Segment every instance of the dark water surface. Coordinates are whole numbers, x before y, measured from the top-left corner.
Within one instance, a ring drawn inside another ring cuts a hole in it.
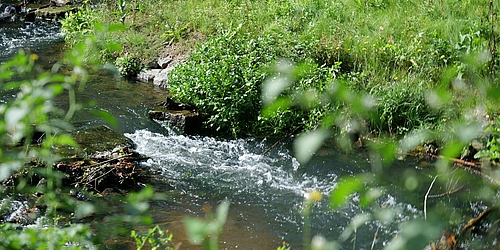
[[[84,92],[78,95],[78,100],[84,102],[96,102],[91,107],[111,112],[119,124],[114,129],[132,139],[138,146],[137,151],[152,158],[144,164],[157,173],[152,183],[156,191],[167,195],[167,200],[154,202],[150,210],[155,222],[169,229],[173,233],[175,242],[182,242],[181,249],[201,249],[187,242],[182,223],[184,216],[204,216],[203,207],[211,206],[214,210],[220,202],[227,199],[231,203],[227,223],[221,237],[221,249],[275,249],[285,240],[295,249],[302,249],[303,218],[301,213],[305,193],[312,190],[319,190],[324,194],[323,199],[313,207],[312,220],[312,235],[320,234],[329,240],[337,240],[356,214],[368,212],[373,208],[364,209],[359,206],[359,198],[355,195],[352,202],[344,208],[336,211],[331,210],[328,205],[328,194],[337,184],[339,178],[359,173],[371,173],[372,165],[366,152],[340,152],[333,147],[323,147],[307,165],[298,164],[291,150],[291,140],[280,143],[267,153],[263,154],[275,142],[268,139],[242,139],[230,140],[199,136],[188,136],[177,133],[166,124],[154,122],[147,118],[147,104],[165,99],[165,92],[149,84],[116,78],[104,72],[97,72],[91,76]],[[370,249],[375,238],[374,249],[382,249],[398,232],[398,227],[401,223],[423,216],[423,198],[432,179],[430,173],[422,169],[422,162],[409,160],[398,162],[386,170],[388,175],[380,184],[386,191],[376,203],[379,208],[388,207],[393,209],[393,221],[385,223],[372,220],[359,227],[354,234],[341,244],[341,249],[364,249]],[[0,24],[0,58],[3,62],[21,47],[38,54],[45,68],[61,58],[64,43],[57,27],[50,23],[24,24]],[[408,169],[420,169],[416,176],[426,184],[411,191],[405,191],[403,177]],[[72,121],[77,129],[104,123],[83,110]],[[54,101],[61,107],[67,105],[64,96]]]

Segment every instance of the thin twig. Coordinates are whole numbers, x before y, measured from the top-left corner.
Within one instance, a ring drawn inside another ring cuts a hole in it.
[[[427,199],[428,198],[439,198],[445,196],[450,195],[454,193],[459,191],[460,190],[465,186],[463,184],[462,186],[453,190],[450,190],[444,193],[432,195],[428,195]]]
[[[500,182],[496,179],[476,169],[470,168],[472,167],[464,166],[459,166],[474,173],[479,175],[488,180],[493,184],[500,186]]]
[[[371,250],[375,249],[374,248],[374,247],[378,233],[378,232],[380,228],[380,226],[378,226],[376,231],[374,235],[371,247]]]
[[[112,171],[117,169],[116,167],[112,167],[110,170],[103,174],[98,177],[95,178],[87,181],[88,182],[84,184],[86,185],[93,181],[96,181],[110,173]]]
[[[106,160],[105,161],[96,163],[91,165],[85,166],[87,168],[99,166],[109,162],[133,155],[133,153],[129,153],[129,154],[124,155],[114,158]],[[115,167],[113,167],[113,168],[104,174],[96,178],[91,178],[89,177],[87,182],[83,185],[87,185],[92,181],[98,180],[100,178],[106,175],[113,170],[117,168]],[[98,172],[101,168],[97,168],[90,172],[85,174],[86,176],[90,176]],[[82,183],[84,181],[82,180],[76,184]]]
[[[460,231],[459,235],[461,235],[467,231],[468,230],[478,225],[488,214],[494,210],[496,210],[496,208],[486,208],[481,214],[474,218],[468,221],[468,222]]]
[[[432,187],[434,183],[438,177],[440,175],[436,175],[430,185],[425,196],[424,201],[424,220],[426,220],[427,216],[427,208],[426,210],[427,204],[427,199],[431,189],[432,189]]]
[[[478,168],[481,168],[481,166],[473,162],[471,162],[455,158],[451,158],[445,157],[441,155],[438,155],[430,154],[431,157],[438,159],[446,159],[452,161],[452,162],[467,166]]]
[[[134,153],[130,153],[125,155],[124,155],[114,158],[110,159],[100,162],[87,166],[85,167],[89,168],[87,167],[92,167],[102,165],[109,162],[120,159],[126,157],[134,155],[132,154]]]
[[[492,184],[500,186],[500,181],[484,173],[477,169],[481,167],[474,163],[461,160],[452,158],[451,158],[445,158],[452,161],[458,164],[455,165],[458,166],[464,169],[472,172],[483,177],[484,178],[490,181]],[[445,159],[443,156],[439,156],[431,154],[431,157],[439,159]]]
[[[300,127],[301,129],[301,126],[298,127],[291,132],[285,137],[284,137],[277,141],[271,146],[265,150],[262,154],[263,155],[265,155],[267,153],[282,141],[287,138],[288,138],[297,132]]]

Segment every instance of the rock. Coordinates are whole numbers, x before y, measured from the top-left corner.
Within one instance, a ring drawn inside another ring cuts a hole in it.
[[[162,103],[164,107],[168,110],[190,110],[197,113],[198,111],[195,105],[191,104],[186,104],[174,101],[172,98],[168,97],[167,96],[166,102]]]
[[[64,5],[61,7],[50,7],[37,9],[35,12],[36,16],[48,19],[57,19],[64,18],[66,13],[69,12],[75,11],[77,9],[73,6],[69,5]]]
[[[77,131],[72,133],[72,136],[74,139],[81,147],[85,153],[90,154],[101,151],[108,151],[112,150],[117,147],[126,147],[134,149],[136,146],[132,140],[125,136],[116,132],[107,126],[103,125]]]
[[[160,74],[161,70],[162,69],[143,69],[138,73],[137,77],[139,80],[151,83],[153,83],[156,76]]]
[[[479,141],[477,140],[473,140],[469,146],[463,150],[462,155],[461,153],[460,159],[466,161],[470,161],[472,162],[477,160],[475,157],[476,154],[480,151],[484,149],[484,145]]]
[[[168,121],[171,125],[177,128],[187,134],[194,134],[200,132],[202,124],[202,119],[199,113],[189,110],[164,110],[162,111],[156,110],[149,112],[149,118],[152,119],[164,121]]]
[[[160,65],[159,65],[157,60],[151,60],[150,62],[146,63],[147,70],[148,69],[161,69]]]
[[[193,134],[201,132],[202,124],[204,117],[200,113],[198,109],[195,105],[190,104],[186,104],[175,101],[168,96],[165,102],[158,103],[154,110],[149,112],[149,118],[151,119],[163,121],[168,121],[172,126],[177,128],[183,132],[187,134]]]
[[[152,83],[156,86],[160,88],[164,88],[164,89],[168,87],[168,80],[170,72],[173,70],[173,66],[162,69],[144,69],[139,72],[137,76],[138,79],[145,82]]]
[[[56,5],[54,6],[61,7],[66,5],[70,2],[67,0],[51,0],[50,3],[51,1],[51,5]]]
[[[169,67],[160,71],[156,76],[153,81],[153,84],[158,87],[161,88],[165,88],[165,90],[168,86],[168,81],[170,72],[173,70],[173,67]]]
[[[167,68],[172,61],[172,58],[169,56],[165,57],[167,58],[159,58],[158,61],[158,65],[159,65],[161,69],[163,69]]]

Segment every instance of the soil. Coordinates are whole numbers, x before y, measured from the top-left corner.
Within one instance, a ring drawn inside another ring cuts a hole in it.
[[[159,58],[164,58],[170,56],[173,60],[169,63],[174,66],[187,61],[190,54],[194,49],[196,45],[201,43],[207,39],[207,37],[201,33],[195,31],[190,37],[185,40],[165,46],[158,55]]]

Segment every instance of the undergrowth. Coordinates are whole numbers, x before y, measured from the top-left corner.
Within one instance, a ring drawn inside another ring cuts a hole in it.
[[[316,65],[318,75],[308,80],[309,90],[319,91],[327,81],[342,80],[354,91],[373,96],[378,114],[367,123],[366,133],[387,133],[399,137],[412,129],[422,127],[441,127],[443,121],[450,120],[467,108],[461,105],[434,106],[428,101],[427,91],[445,81],[442,76],[452,68],[455,78],[464,83],[458,87],[451,79],[446,83],[458,102],[465,100],[461,86],[474,89],[472,82],[479,76],[489,75],[493,79],[498,77],[499,51],[496,45],[499,33],[494,21],[499,8],[488,0],[423,2],[401,0],[341,1],[312,0],[278,1],[213,1],[190,0],[186,1],[119,1],[107,0],[94,7],[91,12],[95,19],[105,23],[123,23],[128,29],[106,39],[116,39],[125,49],[120,53],[99,50],[103,59],[128,58],[142,66],[173,44],[185,47],[184,51],[195,51],[189,62],[175,70],[170,83],[175,98],[198,105],[201,111],[211,115],[208,127],[233,135],[286,133],[300,127],[314,128],[331,109],[342,109],[342,102],[336,102],[328,107],[322,106],[307,113],[299,109],[282,110],[274,121],[260,118],[258,98],[261,84],[270,74],[268,68],[281,58],[287,58],[296,64],[309,63]],[[466,57],[483,52],[487,58],[475,73],[466,69]],[[87,21],[75,16],[67,19],[65,29],[74,30],[77,24],[87,26]],[[206,44],[202,44],[198,37],[208,37]],[[485,107],[492,113],[498,110],[494,107]],[[232,34],[231,40],[227,41],[227,34]],[[124,72],[137,72],[138,68]]]

